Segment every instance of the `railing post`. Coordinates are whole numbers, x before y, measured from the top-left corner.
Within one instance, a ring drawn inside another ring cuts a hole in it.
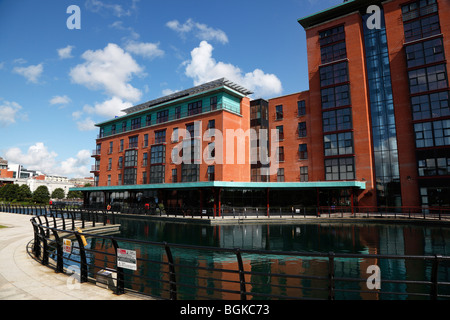
[[[57,248],[57,263],[55,272],[60,273],[64,272],[63,271],[63,250],[59,235],[58,234],[56,230],[52,229],[53,235],[54,235]]]
[[[435,255],[435,257],[433,261],[432,271],[431,278],[432,285],[431,286],[430,296],[432,300],[437,300],[438,292],[438,272],[439,262],[442,257],[442,256],[439,255]]]
[[[44,265],[48,265],[48,256],[49,258],[48,249],[48,243],[46,237],[45,232],[43,229],[43,227],[39,226],[40,232],[40,237],[42,238],[43,244],[43,250],[42,259],[41,263]]]
[[[79,245],[80,255],[80,283],[83,283],[88,281],[88,277],[87,262],[85,250],[83,242],[79,233],[75,231],[75,234],[77,241]]]
[[[335,299],[335,295],[334,288],[335,290],[334,275],[334,258],[335,254],[333,252],[329,252],[328,257],[329,261],[328,268],[329,268],[328,273],[328,281],[329,279],[328,288],[328,300],[333,300]]]
[[[169,271],[170,295],[170,299],[173,300],[177,300],[177,294],[176,277],[174,263],[173,258],[169,245],[165,242],[164,241],[164,245],[169,265]]]
[[[119,295],[125,293],[124,282],[124,273],[123,268],[119,267],[117,267],[117,283],[116,287],[115,294]],[[118,245],[116,240],[115,239],[111,239],[113,245],[116,253],[116,262],[117,264],[117,259]]]
[[[240,288],[240,292],[241,300],[247,300],[246,297],[246,290],[245,277],[243,263],[241,254],[239,248],[238,248],[234,250],[236,251],[235,252],[237,259],[239,270]]]

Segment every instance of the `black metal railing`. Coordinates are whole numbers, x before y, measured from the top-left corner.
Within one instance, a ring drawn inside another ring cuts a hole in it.
[[[44,265],[54,268],[56,272],[76,273],[80,282],[99,282],[99,272],[106,270],[111,276],[113,293],[120,294],[131,291],[163,299],[179,300],[190,299],[258,299],[327,299],[331,300],[350,299],[450,299],[450,257],[435,255],[420,256],[404,255],[361,254],[246,250],[235,248],[222,248],[155,242],[120,238],[115,236],[97,234],[92,227],[107,226],[115,223],[115,216],[102,211],[77,209],[65,210],[49,210],[46,215],[33,217],[31,221],[34,231],[34,239],[31,250],[35,258]],[[119,253],[124,249],[136,252],[136,270],[127,269],[118,265]],[[368,265],[380,266],[379,288],[369,288],[370,276],[365,270]],[[404,273],[398,271],[392,272],[392,268],[397,265],[421,268],[420,272]],[[63,239],[73,240],[70,252],[64,251]],[[347,274],[356,268],[360,271]],[[266,266],[260,264],[269,259]]]

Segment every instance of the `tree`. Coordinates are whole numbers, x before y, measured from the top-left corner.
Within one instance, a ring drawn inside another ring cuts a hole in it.
[[[83,198],[83,195],[81,191],[72,191],[72,190],[68,192],[67,198],[70,199],[78,199]]]
[[[56,199],[64,199],[65,197],[65,193],[63,189],[61,188],[57,188],[52,192],[51,197],[51,198]]]
[[[19,189],[19,186],[15,184],[10,184],[5,192],[4,197],[7,201],[12,201],[17,200],[18,193]]]
[[[32,197],[32,193],[28,185],[24,184],[20,186],[17,193],[17,200],[20,201],[24,201],[31,198]]]
[[[47,186],[39,186],[34,192],[32,198],[34,202],[42,204],[47,204],[50,198],[50,194],[48,189]]]

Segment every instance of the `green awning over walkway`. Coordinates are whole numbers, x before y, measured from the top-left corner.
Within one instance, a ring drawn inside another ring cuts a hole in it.
[[[201,182],[179,183],[157,184],[135,185],[110,186],[96,187],[71,188],[70,191],[80,191],[91,192],[108,191],[113,192],[147,190],[157,190],[166,189],[177,190],[188,189],[211,188],[245,189],[303,189],[326,188],[353,188],[365,190],[366,186],[366,182],[356,181],[338,181],[316,182],[237,182],[215,181],[209,182]]]

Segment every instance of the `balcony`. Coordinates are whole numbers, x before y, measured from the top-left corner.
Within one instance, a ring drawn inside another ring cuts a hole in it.
[[[101,150],[93,150],[91,154],[91,157],[100,157],[101,153]]]

